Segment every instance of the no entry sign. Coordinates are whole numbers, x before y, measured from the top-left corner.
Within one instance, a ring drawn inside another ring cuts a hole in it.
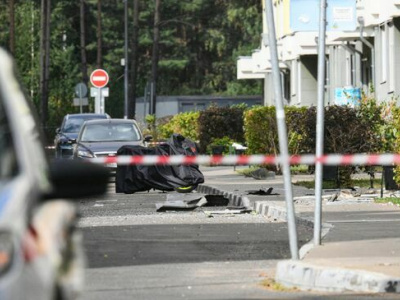
[[[109,78],[108,74],[105,70],[101,69],[95,69],[91,74],[90,79],[91,83],[94,87],[101,88],[107,85],[109,80]]]

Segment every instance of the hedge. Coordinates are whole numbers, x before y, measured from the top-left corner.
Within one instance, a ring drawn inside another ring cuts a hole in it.
[[[201,111],[198,121],[199,127],[199,132],[200,152],[205,153],[208,145],[212,143],[213,140],[226,137],[236,142],[241,143],[245,142],[243,128],[243,113],[246,109],[242,106],[226,107],[219,107],[212,105],[204,111]]]

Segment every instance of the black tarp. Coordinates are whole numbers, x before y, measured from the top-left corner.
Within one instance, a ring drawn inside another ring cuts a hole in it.
[[[198,165],[179,165],[175,166],[167,165],[155,165],[151,166],[135,165],[127,165],[122,166],[118,165],[116,175],[116,193],[124,193],[128,194],[143,191],[147,191],[151,189],[156,189],[166,191],[170,191],[180,187],[195,186],[204,182],[204,177],[200,170]],[[161,156],[180,155],[187,155],[192,156],[197,154],[197,147],[195,143],[175,133],[166,143],[155,147],[129,146],[123,146],[118,150],[117,155],[136,155],[140,156],[145,155],[157,155]]]

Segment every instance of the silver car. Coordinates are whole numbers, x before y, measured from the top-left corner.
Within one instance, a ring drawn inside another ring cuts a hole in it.
[[[56,160],[51,164],[47,160],[38,125],[30,107],[13,72],[13,62],[6,52],[0,49],[0,214],[0,300],[15,299],[74,299],[82,288],[84,265],[82,247],[79,233],[75,228],[77,217],[74,203],[67,199],[105,193],[109,177],[108,170],[101,166],[69,160]]]

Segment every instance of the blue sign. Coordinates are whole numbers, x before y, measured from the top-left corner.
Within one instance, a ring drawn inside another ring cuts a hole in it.
[[[320,0],[291,0],[290,5],[290,26],[292,31],[319,31]],[[327,31],[353,31],[357,28],[356,17],[356,0],[327,0],[327,4],[328,4],[326,13],[327,17]]]
[[[358,106],[360,102],[361,98],[361,89],[359,88],[348,87],[344,88],[336,88],[335,91],[335,95],[334,104],[337,105],[343,105]]]

